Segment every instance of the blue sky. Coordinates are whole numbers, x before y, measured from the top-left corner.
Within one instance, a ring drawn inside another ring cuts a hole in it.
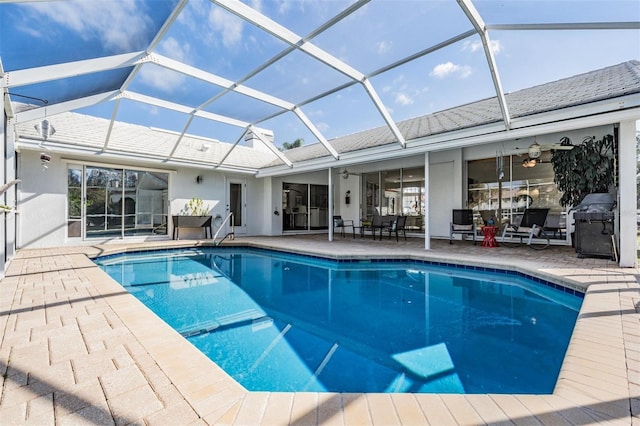
[[[88,0],[0,4],[0,53],[5,71],[146,49],[175,4],[175,0]],[[191,0],[157,45],[155,52],[230,80],[242,79],[245,85],[296,104],[351,81],[349,77],[299,51],[287,55],[254,75],[266,61],[274,58],[288,47],[284,42],[206,0]],[[373,75],[387,65],[473,28],[455,0],[373,0],[327,31],[312,39],[312,43],[365,75]],[[491,30],[489,34],[504,90],[510,92],[626,61],[640,58],[640,30],[521,31]],[[370,78],[375,90],[395,122],[496,95],[479,37],[475,35]],[[610,22],[640,22],[640,4],[637,0],[565,1],[478,0],[473,3],[487,24]],[[327,139],[385,124],[362,85],[356,84],[300,107]],[[220,88],[149,63],[131,81],[127,90],[197,108],[220,92]],[[244,2],[301,37],[307,35],[354,2],[334,0],[262,1]],[[10,92],[45,98],[52,102],[120,87],[130,70],[124,69],[59,82],[12,88]],[[187,123],[186,115],[125,99],[118,110],[118,120],[181,132]],[[231,92],[203,109],[249,122],[277,113],[280,108]],[[256,125],[273,130],[277,145],[300,138],[309,143],[316,139],[292,112],[288,112]],[[241,136],[243,129],[198,118],[190,124],[186,132],[232,143]],[[77,111],[111,119],[114,101]]]

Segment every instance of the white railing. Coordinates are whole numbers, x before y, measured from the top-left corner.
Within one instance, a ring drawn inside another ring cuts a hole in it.
[[[228,237],[232,241],[235,237],[235,228],[234,221],[233,212],[230,212],[219,227],[216,232],[213,238],[213,245],[218,245]],[[225,226],[230,220],[231,227],[231,232],[227,233],[221,240],[220,242],[216,244],[216,240],[221,230],[223,230]]]

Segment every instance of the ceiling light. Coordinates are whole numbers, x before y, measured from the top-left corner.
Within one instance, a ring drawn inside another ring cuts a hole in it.
[[[542,149],[542,148],[537,142],[534,137],[534,142],[529,146],[528,153],[530,158],[536,158],[540,157]]]

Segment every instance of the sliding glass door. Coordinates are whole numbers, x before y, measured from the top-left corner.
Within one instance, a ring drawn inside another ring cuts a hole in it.
[[[525,167],[522,158],[515,155],[493,158],[468,161],[468,208],[473,209],[476,222],[481,225],[487,222],[491,218],[498,218],[500,223],[517,223],[526,208],[549,208],[549,213],[547,219],[548,226],[556,229],[555,236],[564,240],[564,231],[566,227],[566,212],[559,202],[562,195],[554,182],[554,173],[550,159],[551,153],[545,150],[534,167]]]
[[[425,188],[424,167],[383,170],[362,174],[362,218],[371,221],[374,215],[399,215],[406,216],[406,229],[422,232],[425,218]]]
[[[70,166],[68,172],[68,238],[82,237],[87,238],[122,238],[126,236],[149,235],[167,235],[168,201],[168,173],[90,166]]]
[[[289,183],[285,182],[282,189],[283,231],[304,230],[311,230],[328,229],[329,218],[328,205],[328,185],[322,185]]]

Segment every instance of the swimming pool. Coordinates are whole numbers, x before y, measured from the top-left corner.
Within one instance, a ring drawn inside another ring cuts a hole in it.
[[[515,273],[457,268],[412,261],[359,261],[341,262],[250,248],[212,248],[150,252],[103,257],[95,260],[104,270],[247,389],[261,391],[490,393],[552,393],[582,300],[579,293],[563,292]]]

